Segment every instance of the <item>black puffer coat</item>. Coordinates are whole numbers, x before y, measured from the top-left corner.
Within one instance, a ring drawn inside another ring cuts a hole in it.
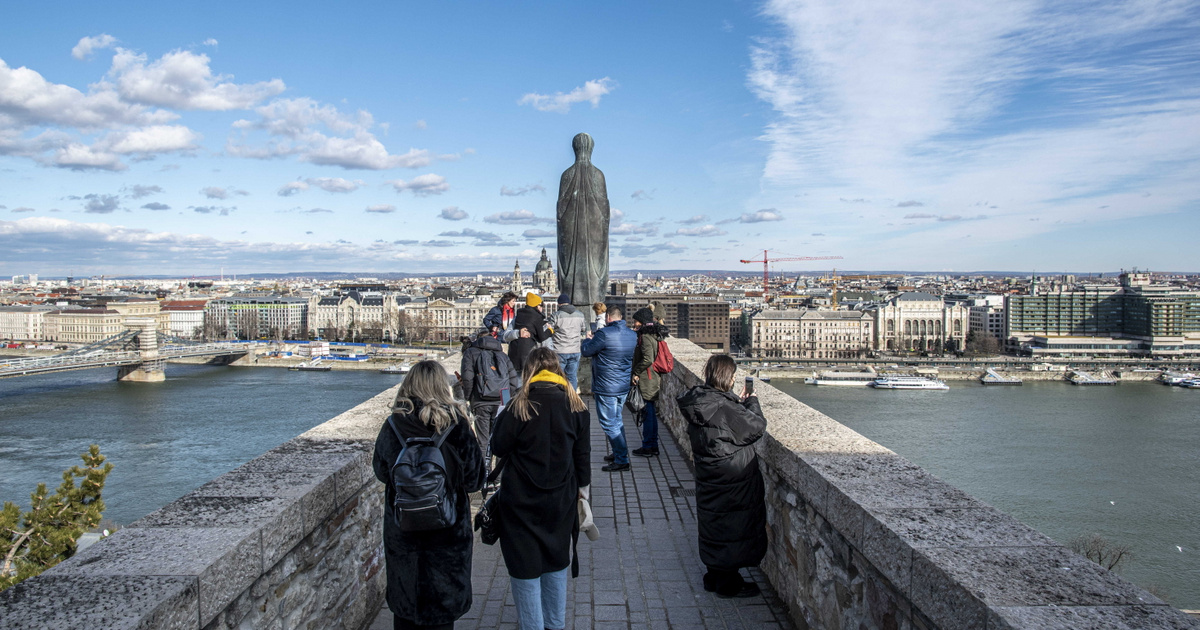
[[[484,477],[482,455],[468,418],[460,416],[441,447],[449,479],[457,491],[457,524],[446,529],[418,532],[403,532],[388,512],[384,517],[384,541],[387,576],[387,604],[394,615],[421,625],[450,624],[468,611],[472,605],[471,564],[473,545],[469,493],[481,489]],[[386,504],[390,509],[395,495],[389,483],[390,469],[404,446],[385,421],[376,441],[373,466],[376,477],[387,485]],[[418,419],[415,409],[412,414],[394,414],[395,423],[405,438],[433,436],[433,430]]]
[[[723,570],[757,566],[765,555],[767,547],[765,489],[753,444],[761,438],[765,430],[766,422],[756,397],[752,396],[742,403],[736,395],[702,385],[692,388],[677,399],[687,425],[694,460],[700,557],[706,566]]]
[[[590,485],[590,416],[588,411],[572,412],[563,386],[545,382],[531,382],[529,397],[536,406],[535,415],[526,423],[507,410],[501,413],[492,434],[492,454],[505,459],[501,486],[496,497],[499,509],[500,545],[509,576],[520,579],[534,579],[545,573],[562,570],[571,563],[571,546],[578,529],[576,504],[579,487]]]

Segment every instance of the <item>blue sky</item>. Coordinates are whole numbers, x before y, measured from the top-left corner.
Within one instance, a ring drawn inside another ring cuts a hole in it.
[[[779,263],[776,269],[1067,270],[1200,270],[1194,243],[1200,227],[1200,7],[1195,2],[776,1],[646,5],[642,3],[381,3],[334,7],[326,3],[238,4],[216,2],[180,9],[167,4],[27,3],[6,8],[0,39],[0,275],[198,274],[309,271],[412,272],[507,270],[517,258],[528,268],[553,238],[557,177],[573,161],[569,139],[582,130],[595,137],[594,163],[605,171],[614,218],[610,242],[613,269],[753,269],[737,262],[769,248],[781,255],[844,256],[840,262]]]

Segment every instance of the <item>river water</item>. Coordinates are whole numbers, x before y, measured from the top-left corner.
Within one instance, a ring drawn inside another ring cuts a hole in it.
[[[105,518],[125,525],[270,449],[351,408],[399,382],[400,376],[366,371],[297,372],[279,368],[223,367],[196,365],[168,365],[164,384],[116,382],[116,369],[97,369],[0,380],[0,501],[14,501],[24,509],[37,483],[45,482],[52,493],[61,481],[61,472],[82,462],[79,457],[94,442],[115,467],[104,488]]]
[[[950,391],[902,391],[804,385],[801,381],[774,379],[772,385],[907,458],[945,480],[1065,544],[1079,534],[1096,533],[1133,548],[1133,558],[1118,572],[1143,587],[1155,587],[1174,607],[1200,609],[1200,431],[1200,392],[1153,383],[1123,383],[1114,387],[1080,387],[1058,382],[1028,383],[1020,387],[984,386],[969,382],[950,382]]]

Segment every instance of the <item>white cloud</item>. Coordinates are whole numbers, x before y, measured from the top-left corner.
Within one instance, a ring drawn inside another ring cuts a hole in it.
[[[379,213],[384,214],[393,213],[397,210],[395,206],[387,204],[379,204],[368,206],[365,211],[368,213]]]
[[[737,220],[742,223],[753,223],[777,221],[783,221],[782,215],[774,209],[769,208],[758,210],[752,213],[743,213]]]
[[[304,181],[293,181],[284,185],[277,190],[277,195],[285,197],[291,196],[308,189],[310,185]]]
[[[142,105],[125,103],[116,92],[101,84],[96,90],[85,94],[70,86],[48,82],[37,72],[24,67],[12,68],[0,59],[0,129],[41,125],[54,125],[78,128],[85,131],[89,131],[123,125],[149,125],[162,124],[178,118],[178,114],[161,110],[151,110]]]
[[[117,41],[114,37],[106,34],[101,34],[96,36],[82,37],[71,52],[73,57],[78,60],[83,60],[87,58],[96,50],[107,48]]]
[[[226,188],[211,186],[201,189],[201,194],[210,199],[218,199],[223,200],[228,199],[234,196],[248,196],[249,192],[232,188]]]
[[[145,55],[118,48],[109,73],[119,93],[127,101],[182,110],[223,111],[248,108],[285,90],[284,82],[278,79],[250,84],[234,84],[230,76],[213,74],[209,65],[210,59],[207,55],[178,50],[167,53],[157,60],[149,63]]]
[[[160,194],[164,192],[162,187],[155,185],[137,185],[135,184],[122,189],[123,191],[127,191],[130,198],[135,199],[140,199],[155,194]]]
[[[217,47],[219,43],[215,38],[210,38],[206,39],[203,43],[203,45],[213,47]]]
[[[555,219],[546,217],[539,217],[529,210],[523,209],[514,211],[497,213],[488,216],[484,218],[485,222],[505,225],[524,224],[530,225],[538,223],[555,223]]]
[[[442,194],[450,188],[444,177],[436,174],[424,174],[407,181],[403,180],[393,180],[386,182],[392,185],[397,192],[410,191],[416,196],[425,196]]]
[[[435,155],[427,150],[414,148],[403,154],[391,154],[370,130],[376,125],[371,113],[361,110],[352,115],[343,114],[331,105],[323,105],[310,98],[276,100],[255,110],[259,117],[257,121],[237,120],[233,128],[240,131],[241,138],[231,138],[227,144],[227,152],[237,156],[263,159],[292,155],[298,156],[300,160],[316,164],[338,166],[348,169],[385,170],[395,168],[422,168],[439,159],[456,160],[460,155]],[[256,131],[264,132],[273,139],[263,144],[250,144],[250,135]]]
[[[305,182],[328,192],[341,193],[346,193],[355,191],[365,183],[361,180],[347,180],[343,178],[337,178],[322,177],[318,178],[308,178]]]
[[[710,224],[692,228],[680,228],[675,231],[674,234],[682,236],[703,237],[707,237],[723,235],[727,233],[715,225]]]
[[[162,211],[169,210],[170,206],[166,204],[158,202],[153,202],[145,204],[140,208],[156,211]]]
[[[120,201],[118,195],[96,194],[88,194],[82,198],[87,201],[84,205],[84,210],[87,213],[104,214],[110,214],[119,209],[120,209]]]
[[[903,3],[772,0],[763,12],[781,27],[782,37],[760,41],[753,50],[749,85],[775,111],[763,134],[771,149],[763,172],[764,201],[783,204],[812,190],[827,198],[862,204],[864,209],[826,217],[831,226],[860,234],[860,253],[938,268],[955,259],[979,266],[995,265],[996,256],[1021,257],[1031,265],[1062,264],[1064,255],[1050,250],[1021,251],[1030,236],[1090,223],[1179,211],[1194,207],[1200,188],[1194,174],[1200,166],[1200,91],[1193,80],[1198,40],[1194,4],[1173,1],[1061,3],[1027,0],[1004,2],[934,0],[920,4]],[[934,222],[919,225],[923,239],[911,239],[911,231],[883,229],[900,213],[868,204],[869,199],[887,200],[891,208],[926,208]],[[971,222],[985,216],[967,212],[980,198],[998,200],[999,212],[988,212],[986,232]],[[947,243],[935,253],[920,246],[935,234]],[[792,213],[819,212],[802,206]],[[970,245],[955,245],[970,236]]]
[[[517,103],[521,105],[530,104],[537,110],[547,112],[568,113],[572,105],[584,102],[590,102],[594,108],[598,107],[601,97],[610,93],[616,86],[616,82],[608,77],[596,80],[588,81],[582,87],[578,87],[568,93],[559,92],[552,95],[546,95],[535,93],[526,93]]]
[[[227,216],[232,212],[236,210],[236,206],[229,207],[221,206],[189,206],[194,212],[202,214],[218,214],[221,216]]]
[[[522,234],[523,237],[528,238],[540,238],[556,236],[556,231],[550,230],[545,230],[533,228],[525,230]]]
[[[695,215],[688,219],[683,220],[679,221],[679,223],[687,225],[703,224],[709,220],[708,215],[702,215]]]
[[[115,171],[125,170],[127,166],[121,162],[120,157],[115,154],[77,143],[70,143],[56,150],[50,160],[55,166],[77,170],[86,170],[93,169]]]
[[[11,210],[12,213],[25,213],[34,212],[36,209],[29,207],[16,207]]]
[[[635,191],[630,195],[632,199],[639,201],[653,200],[654,190],[648,192],[640,189]]]
[[[140,154],[147,155],[192,150],[196,148],[200,135],[187,127],[180,125],[158,125],[127,131],[113,132],[101,140],[96,146],[120,154]]]
[[[456,206],[450,206],[442,209],[439,215],[440,218],[453,221],[457,221],[467,219],[469,215],[463,210]]]
[[[532,192],[545,192],[545,187],[539,184],[532,184],[521,187],[512,188],[502,185],[500,192],[500,196],[523,196]]]
[[[610,235],[633,235],[637,234],[644,235],[656,235],[658,231],[658,227],[654,225],[648,224],[626,223],[622,221],[614,225],[610,225]]]

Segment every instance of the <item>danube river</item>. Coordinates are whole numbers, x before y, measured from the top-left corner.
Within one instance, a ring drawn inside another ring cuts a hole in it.
[[[81,462],[79,455],[95,442],[114,467],[104,490],[105,518],[125,525],[176,499],[191,490],[383,391],[402,377],[370,371],[297,372],[279,368],[221,367],[194,365],[168,365],[166,382],[157,384],[116,382],[116,369],[98,369],[0,380],[0,501],[13,501],[27,509],[30,495],[38,482],[45,482],[52,493],[61,481],[62,471]]]
[[[1057,382],[1029,383],[1019,387],[984,386],[971,382],[950,382],[950,391],[902,391],[804,385],[801,381],[774,379],[774,386],[916,463],[937,476],[1008,513],[1064,544],[1079,534],[1096,533],[1133,548],[1133,559],[1118,572],[1141,586],[1158,590],[1174,607],[1200,609],[1200,392],[1152,383],[1123,383],[1114,387],[1080,387]]]

